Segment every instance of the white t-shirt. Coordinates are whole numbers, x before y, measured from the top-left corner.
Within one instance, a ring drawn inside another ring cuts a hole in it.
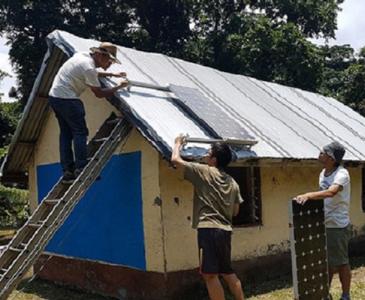
[[[68,99],[74,98],[78,98],[84,91],[88,86],[100,87],[100,83],[98,79],[98,73],[93,59],[88,52],[80,52],[75,54],[62,65],[55,78],[49,93],[50,96]]]
[[[350,220],[349,216],[350,204],[350,177],[348,172],[343,166],[339,166],[333,173],[326,177],[324,168],[320,174],[319,181],[320,189],[324,190],[328,189],[331,185],[340,185],[344,188],[340,191],[333,197],[324,199],[325,217],[325,224],[327,228],[343,228],[350,224]]]

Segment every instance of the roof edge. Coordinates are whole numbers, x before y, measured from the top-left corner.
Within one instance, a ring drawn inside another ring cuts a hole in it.
[[[0,170],[0,177],[2,177],[9,157],[11,154],[15,145],[18,141],[21,132],[25,124],[25,122],[29,114],[39,87],[41,83],[41,80],[47,65],[47,62],[51,55],[51,50],[49,47],[46,53],[42,62],[42,64],[37,76],[31,92],[28,98],[28,100],[22,114],[22,116],[11,140],[7,154],[4,159],[1,165]]]

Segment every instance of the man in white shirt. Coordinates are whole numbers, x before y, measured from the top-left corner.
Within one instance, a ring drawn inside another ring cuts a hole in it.
[[[108,69],[113,62],[120,63],[116,57],[117,51],[117,47],[111,43],[103,42],[100,46],[91,48],[89,52],[83,52],[77,53],[67,60],[62,66],[56,75],[49,93],[49,101],[50,105],[54,111],[60,127],[60,158],[63,171],[63,183],[71,183],[79,175],[87,163],[87,142],[88,130],[85,119],[85,112],[83,104],[79,98],[82,93],[89,87],[97,98],[101,98],[111,96],[118,90],[129,85],[126,80],[121,81],[117,86],[110,88],[102,88],[98,78],[107,76],[126,77],[126,73],[113,73],[99,72],[96,68]],[[72,141],[74,146],[75,158],[72,148]]]
[[[305,193],[294,198],[297,202],[303,204],[308,200],[313,200],[324,199],[326,233],[327,237],[327,248],[329,272],[329,279],[331,284],[334,273],[338,272],[342,287],[342,295],[340,300],[350,300],[351,269],[349,265],[348,248],[348,244],[351,237],[351,227],[349,215],[350,205],[350,177],[348,172],[341,164],[345,151],[344,147],[339,142],[332,142],[324,147],[320,153],[319,160],[324,165],[324,169],[320,172],[319,181],[320,191]]]

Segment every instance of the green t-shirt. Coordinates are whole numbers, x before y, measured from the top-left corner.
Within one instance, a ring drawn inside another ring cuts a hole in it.
[[[243,202],[238,185],[232,177],[223,171],[211,166],[188,162],[185,166],[184,178],[189,181],[194,185],[193,214],[192,224],[193,228],[218,228],[230,231],[232,230],[232,221],[234,206],[234,204],[238,204]]]

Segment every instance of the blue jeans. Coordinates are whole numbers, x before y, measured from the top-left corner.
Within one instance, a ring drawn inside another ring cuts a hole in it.
[[[60,130],[59,144],[60,146],[60,158],[63,171],[69,171],[73,172],[75,168],[78,169],[82,169],[87,163],[87,142],[88,130],[85,119],[85,110],[82,102],[78,99],[63,99],[50,96],[49,101],[50,105],[54,111],[59,124]],[[74,145],[75,159],[72,149],[72,140]]]

